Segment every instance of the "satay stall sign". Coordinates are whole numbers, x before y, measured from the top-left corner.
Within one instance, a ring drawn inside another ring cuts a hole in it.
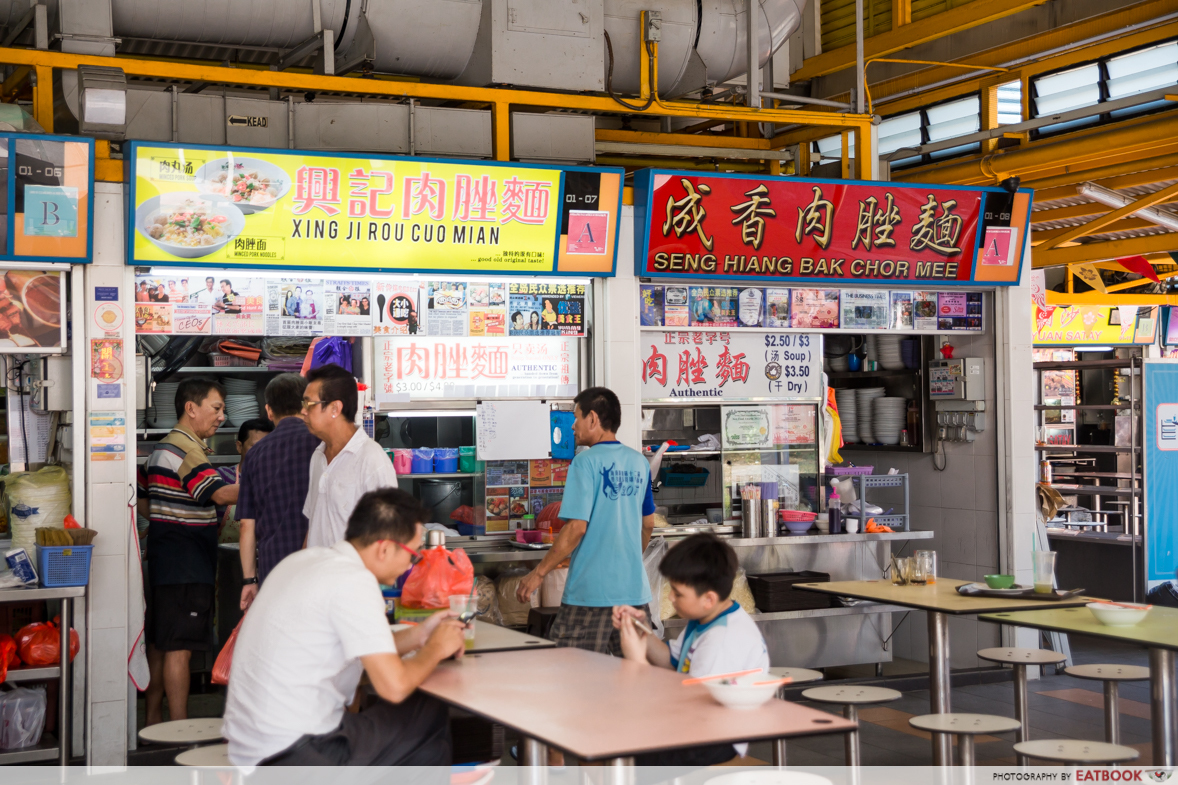
[[[639,347],[640,375],[643,401],[680,401],[686,399],[708,399],[730,401],[777,399],[794,400],[818,399],[822,393],[822,339],[820,334],[697,330],[642,331]]]
[[[635,174],[636,207],[640,214],[636,236],[637,274],[644,277],[714,278],[799,283],[838,281],[923,282],[1002,285],[1017,285],[1031,202],[1031,191],[882,182],[864,182],[738,175],[700,175],[647,169]]]

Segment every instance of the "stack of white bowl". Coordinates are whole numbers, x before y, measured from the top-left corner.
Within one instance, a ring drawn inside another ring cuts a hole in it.
[[[156,383],[151,405],[146,411],[146,418],[153,428],[161,429],[166,428],[170,429],[176,425],[177,419],[175,409],[175,397],[179,384],[178,382],[163,382]]]
[[[873,443],[874,428],[873,421],[873,400],[885,396],[885,387],[856,388],[856,402],[858,418],[858,432],[863,443]]]
[[[854,389],[835,389],[836,400],[842,431],[842,438],[845,443],[854,443],[859,441],[857,417],[856,393]]]
[[[228,378],[221,381],[226,391],[225,406],[227,422],[235,428],[248,420],[260,417],[260,409],[257,398],[257,386],[254,381]]]
[[[895,445],[900,443],[900,433],[906,426],[908,400],[901,397],[878,397],[870,402],[873,412],[873,433],[875,442],[887,445]]]
[[[865,355],[864,361],[866,362],[879,359],[878,352],[877,336],[873,334],[867,334],[864,341]],[[863,367],[866,371],[866,366]]]
[[[849,355],[845,354],[837,356],[826,357],[830,372],[839,373],[844,373],[849,371]]]
[[[894,335],[878,336],[878,350],[879,354],[877,358],[883,369],[888,370],[900,370],[905,368],[901,347],[902,336]]]

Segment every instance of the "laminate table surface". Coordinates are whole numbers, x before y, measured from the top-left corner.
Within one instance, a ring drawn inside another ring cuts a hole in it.
[[[1073,606],[1082,606],[1094,599],[1082,596],[1063,600],[1036,600],[1010,599],[987,596],[964,596],[955,591],[958,586],[974,582],[938,577],[935,583],[930,585],[893,585],[889,580],[847,581],[794,584],[793,588],[833,595],[878,601],[884,603],[956,615],[1049,608],[1055,609]]]
[[[551,648],[472,655],[441,664],[419,688],[440,700],[517,731],[523,737],[534,739],[587,761],[623,758],[642,753],[727,742],[741,742],[849,732],[858,724],[827,712],[776,699],[754,710],[734,710],[716,703],[703,685],[683,686],[684,675],[662,668],[572,648]]]

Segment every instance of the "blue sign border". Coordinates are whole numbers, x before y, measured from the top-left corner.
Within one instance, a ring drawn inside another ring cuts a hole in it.
[[[93,258],[93,233],[95,221],[96,194],[95,189],[95,139],[89,137],[47,134],[19,133],[0,133],[0,138],[8,140],[8,168],[7,189],[8,209],[7,213],[8,227],[6,244],[0,261],[32,261],[82,264],[90,263]],[[15,250],[15,217],[16,211],[15,188],[16,169],[15,162],[15,141],[29,139],[58,142],[69,142],[86,144],[88,148],[88,173],[87,177],[88,197],[86,248],[85,256],[16,255]]]
[[[885,184],[892,187],[934,187],[938,189],[991,193],[1009,193],[1000,187],[902,183],[887,181],[869,181],[766,175],[747,173],[719,173],[648,168],[635,171],[633,177],[635,226],[635,276],[644,279],[694,279],[730,283],[746,282],[750,285],[778,284],[784,288],[800,284],[834,287],[840,285],[877,285],[895,289],[950,286],[966,286],[978,288],[1019,285],[1026,254],[1026,237],[1020,238],[1019,270],[1011,282],[979,281],[974,279],[980,245],[984,238],[978,231],[971,260],[970,279],[964,280],[904,279],[900,280],[778,276],[735,276],[680,272],[663,273],[647,271],[644,265],[650,241],[650,222],[648,217],[653,211],[652,177],[660,174],[698,177],[811,183],[823,185],[856,185],[878,187]],[[1034,189],[1020,188],[1018,192],[1029,196],[1026,225],[1029,231]]]
[[[133,141],[125,148],[126,169],[129,186],[126,190],[126,262],[127,266],[275,270],[310,270],[359,274],[483,275],[504,276],[555,276],[585,278],[616,276],[618,248],[621,240],[620,224],[621,220],[625,169],[617,167],[596,167],[549,165],[480,159],[446,159],[442,158],[282,148],[243,147],[195,144],[174,144],[165,142]],[[616,218],[617,226],[611,270],[608,274],[579,271],[561,272],[557,270],[561,233],[559,224],[554,242],[552,269],[547,271],[520,271],[440,270],[435,268],[328,266],[284,266],[183,259],[171,260],[135,260],[134,253],[135,214],[137,176],[134,169],[139,147],[204,150],[275,155],[296,155],[419,163],[468,164],[543,170],[560,172],[560,184],[557,209],[563,210],[566,171],[609,173],[619,174]]]

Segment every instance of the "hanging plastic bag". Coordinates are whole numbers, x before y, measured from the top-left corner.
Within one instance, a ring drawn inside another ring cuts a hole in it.
[[[43,689],[18,688],[8,692],[0,693],[0,750],[11,750],[34,746],[40,742],[46,716],[47,700]]]
[[[664,637],[663,615],[660,608],[664,579],[658,568],[669,549],[666,539],[662,537],[653,537],[643,555],[643,564],[647,574],[653,600],[650,604],[650,613],[654,632],[661,638]]]
[[[59,617],[55,617],[54,622],[33,623],[20,629],[15,637],[18,654],[22,662],[31,667],[46,667],[60,664],[60,640]],[[71,628],[69,660],[73,661],[79,651],[80,643],[76,630]]]
[[[348,339],[336,336],[326,338],[315,345],[312,351],[311,370],[329,364],[335,364],[340,366],[350,373],[352,372],[353,363],[352,346]]]
[[[212,672],[211,680],[213,684],[222,685],[228,685],[231,667],[231,663],[236,641],[245,616],[243,615],[233,630],[216,658]]]
[[[401,603],[405,608],[422,609],[434,609],[449,608],[449,596],[454,595],[470,595],[474,584],[474,574],[472,562],[462,549],[448,551],[442,547],[424,550],[421,560],[414,568],[402,591]]]

